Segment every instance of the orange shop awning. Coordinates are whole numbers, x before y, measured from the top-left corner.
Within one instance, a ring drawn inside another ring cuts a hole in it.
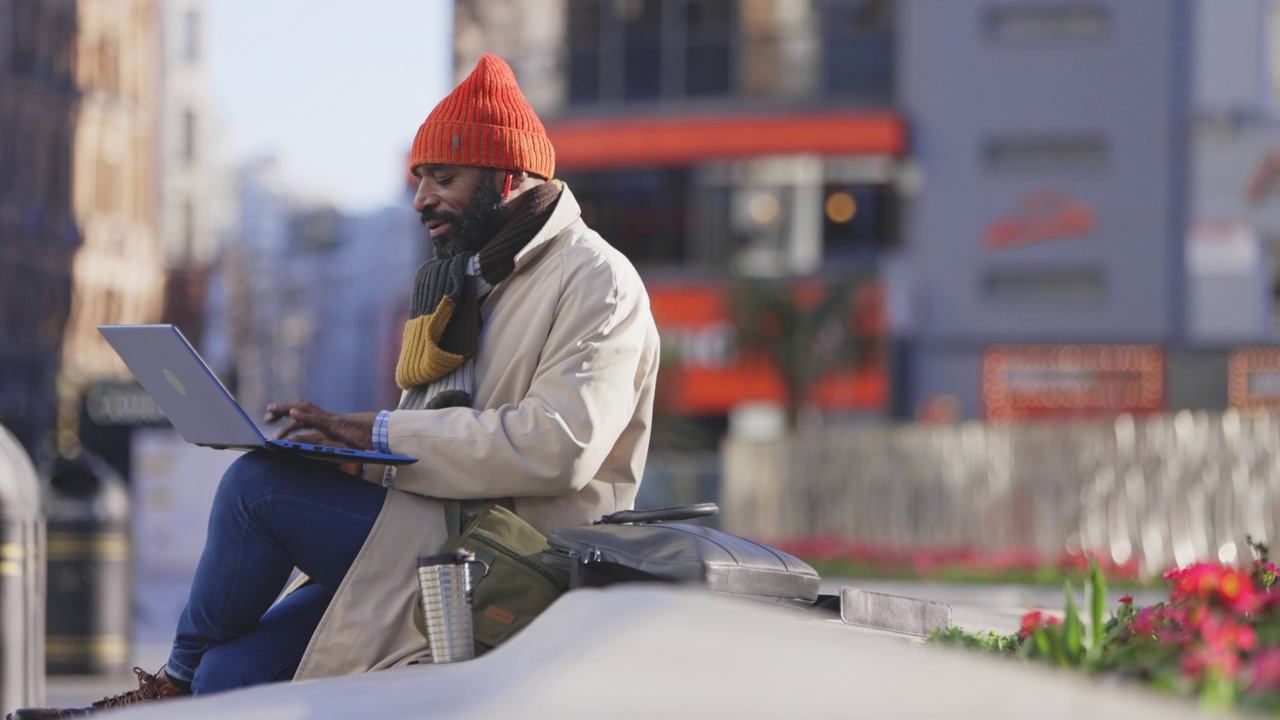
[[[738,115],[594,119],[553,122],[546,127],[556,151],[558,170],[575,171],[640,167],[680,167],[707,161],[736,159],[767,155],[811,153],[828,156],[867,154],[901,156],[906,148],[906,128],[901,118],[893,112],[844,111],[777,115]]]

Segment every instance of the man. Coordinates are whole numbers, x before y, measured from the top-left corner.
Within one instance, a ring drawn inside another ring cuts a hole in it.
[[[470,76],[430,113],[414,140],[410,167],[420,183],[413,204],[431,235],[434,252],[417,276],[396,377],[405,394],[397,411],[333,415],[302,401],[269,406],[267,421],[286,420],[279,434],[314,442],[396,452],[421,458],[392,472],[366,469],[364,482],[329,465],[258,451],[237,459],[222,480],[211,511],[208,538],[168,663],[155,676],[138,669],[140,688],[77,710],[26,709],[9,716],[18,720],[77,716],[104,708],[277,681],[355,673],[412,663],[429,653],[424,636],[414,625],[417,555],[437,552],[446,535],[440,498],[462,499],[466,508],[497,498],[540,531],[583,524],[633,503],[647,455],[659,342],[644,288],[632,265],[583,223],[571,190],[553,179],[555,151],[503,60],[485,55]],[[276,600],[295,566],[310,580]]]

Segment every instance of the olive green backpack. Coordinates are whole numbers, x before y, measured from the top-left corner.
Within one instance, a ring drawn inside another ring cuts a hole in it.
[[[550,567],[543,562],[542,553],[550,548],[546,537],[508,509],[493,502],[488,503],[481,511],[463,521],[460,501],[444,500],[446,525],[449,535],[440,552],[466,551],[474,554],[483,568],[483,574],[473,582],[473,622],[476,657],[481,655],[502,643],[525,627],[569,588],[568,570]]]

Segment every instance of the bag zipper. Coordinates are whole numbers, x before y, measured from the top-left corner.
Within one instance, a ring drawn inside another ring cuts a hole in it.
[[[498,552],[500,556],[504,556],[523,565],[538,574],[551,583],[554,587],[560,587],[562,583],[559,579],[552,575],[546,570],[522,556],[510,552],[509,549],[503,547],[479,534],[473,534],[470,539],[486,545]]]

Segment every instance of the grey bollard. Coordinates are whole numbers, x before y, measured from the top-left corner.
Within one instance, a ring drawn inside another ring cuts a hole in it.
[[[40,504],[40,486],[36,471],[27,453],[8,430],[0,425],[0,708],[8,709],[25,706],[39,706],[45,703],[44,643],[45,635],[45,527]]]

